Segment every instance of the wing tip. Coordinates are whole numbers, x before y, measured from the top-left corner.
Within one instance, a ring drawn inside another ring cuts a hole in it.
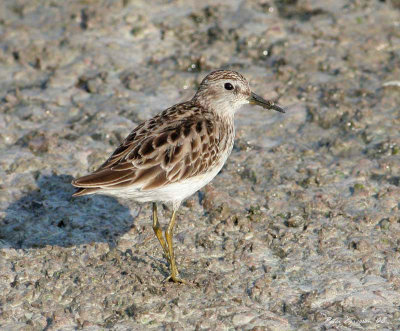
[[[81,196],[92,194],[98,191],[101,188],[78,188],[78,189],[73,195],[72,193],[72,197],[76,197]]]
[[[75,197],[92,194],[101,189],[98,187],[88,187],[83,183],[79,182],[82,177],[77,179],[72,180],[71,184],[78,189],[77,190],[72,196]]]

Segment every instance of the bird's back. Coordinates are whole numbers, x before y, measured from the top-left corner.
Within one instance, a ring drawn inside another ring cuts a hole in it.
[[[75,180],[71,183],[80,189],[73,196],[91,194],[101,191],[105,193],[114,193],[127,191],[132,192],[141,191],[140,196],[145,197],[147,191],[150,196],[146,201],[152,200],[151,191],[161,191],[172,184],[177,183],[191,183],[190,179],[201,178],[206,183],[210,181],[220,169],[228,156],[233,146],[234,132],[233,119],[223,118],[216,113],[190,101],[172,107],[144,122],[134,129],[107,160],[93,173]],[[131,196],[135,199],[135,193]]]

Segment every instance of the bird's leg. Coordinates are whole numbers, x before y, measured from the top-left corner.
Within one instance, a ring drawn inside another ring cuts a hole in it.
[[[176,209],[174,209],[167,229],[165,232],[165,235],[168,246],[170,267],[171,275],[165,280],[172,280],[173,282],[186,283],[184,284],[188,283],[180,278],[179,277],[179,273],[177,269],[175,259],[172,240],[173,235],[173,231],[176,219]]]
[[[156,203],[153,203],[153,228],[154,232],[158,239],[163,249],[164,254],[166,258],[170,261],[170,257],[169,253],[168,248],[164,239],[160,225],[158,221],[157,208],[157,207]]]

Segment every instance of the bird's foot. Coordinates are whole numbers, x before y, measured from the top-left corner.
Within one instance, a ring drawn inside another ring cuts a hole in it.
[[[190,284],[188,281],[184,280],[183,279],[178,276],[180,275],[175,275],[172,273],[171,275],[166,278],[163,282],[164,283],[169,282],[167,281],[171,281],[175,283],[179,283],[187,285],[191,285]]]

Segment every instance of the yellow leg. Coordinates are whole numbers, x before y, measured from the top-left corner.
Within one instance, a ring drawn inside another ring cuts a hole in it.
[[[158,223],[157,207],[156,203],[153,203],[153,228],[154,232],[158,239],[163,249],[163,251],[167,259],[170,260],[169,255],[170,257],[169,253],[168,248],[162,234],[162,230],[161,230],[159,222]]]
[[[171,217],[167,230],[165,232],[165,236],[168,246],[170,267],[171,275],[165,280],[171,280],[175,282],[184,283],[188,283],[180,278],[179,277],[179,273],[176,266],[175,257],[173,247],[172,239],[173,235],[173,231],[176,219],[176,210],[174,210]]]

